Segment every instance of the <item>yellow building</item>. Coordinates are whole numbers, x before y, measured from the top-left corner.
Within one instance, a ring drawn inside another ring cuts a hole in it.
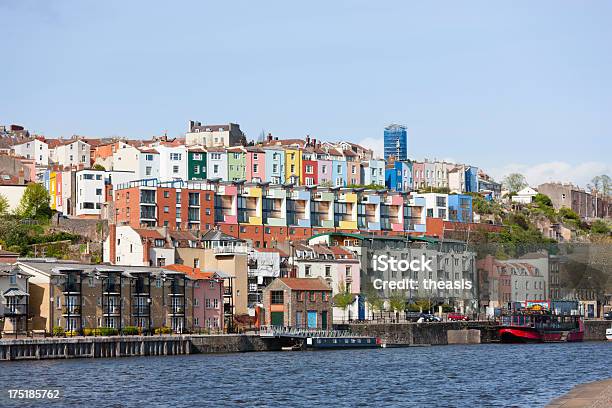
[[[302,152],[300,149],[290,148],[285,150],[285,178],[286,182],[298,184],[301,179],[302,171]]]

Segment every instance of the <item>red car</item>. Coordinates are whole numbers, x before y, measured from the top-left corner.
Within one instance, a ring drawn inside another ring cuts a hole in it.
[[[448,316],[448,320],[455,321],[468,321],[469,319],[469,317],[460,313],[449,313]]]

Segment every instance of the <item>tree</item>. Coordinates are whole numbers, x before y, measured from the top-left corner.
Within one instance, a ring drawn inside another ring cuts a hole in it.
[[[396,317],[399,321],[399,313],[405,311],[407,305],[405,293],[398,291],[394,291],[389,298],[389,308],[396,313]]]
[[[31,183],[26,188],[20,202],[17,212],[21,217],[26,218],[43,219],[47,220],[52,216],[52,211],[49,205],[50,201],[50,197],[43,185],[36,183]]]
[[[345,320],[346,310],[354,301],[354,295],[351,293],[349,288],[343,280],[338,283],[338,293],[334,296],[333,300],[334,306],[341,308],[343,311],[343,323]]]
[[[0,216],[4,216],[4,215],[8,214],[10,206],[8,200],[4,195],[0,194]]]
[[[517,192],[528,186],[525,176],[519,173],[510,173],[503,179],[502,183],[509,191],[513,192]]]
[[[612,178],[607,175],[601,175],[595,177],[591,180],[591,184],[590,186],[592,191],[595,190],[605,195],[610,195],[612,192]]]
[[[92,169],[94,170],[98,170],[105,171],[106,169],[100,164],[97,163],[93,165]]]
[[[372,314],[372,319],[374,316],[374,312],[377,311],[381,312],[384,308],[384,300],[380,296],[377,290],[370,284],[368,288],[366,289],[365,294],[365,300],[368,305],[370,310]]]

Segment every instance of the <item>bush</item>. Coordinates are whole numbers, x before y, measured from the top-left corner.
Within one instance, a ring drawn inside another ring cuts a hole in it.
[[[122,329],[122,334],[125,335],[136,335],[140,334],[140,330],[138,327],[132,326],[127,326]]]
[[[114,328],[106,327],[102,327],[98,329],[97,329],[100,336],[111,336],[116,335],[118,334],[118,330]]]
[[[168,327],[162,327],[158,328],[155,328],[154,333],[158,335],[161,334],[172,334],[172,329]]]
[[[93,329],[89,328],[84,328],[83,331],[83,335],[86,336],[91,336],[93,333]]]
[[[76,330],[71,330],[73,331],[69,331],[65,332],[65,335],[71,337],[80,335],[80,332]]]
[[[59,326],[54,326],[53,329],[53,336],[63,336],[65,335],[65,331],[64,331],[63,327]]]

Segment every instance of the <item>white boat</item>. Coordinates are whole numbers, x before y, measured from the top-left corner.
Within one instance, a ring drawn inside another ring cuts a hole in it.
[[[612,327],[611,327],[607,329],[606,330],[606,338],[608,341],[612,341]]]

